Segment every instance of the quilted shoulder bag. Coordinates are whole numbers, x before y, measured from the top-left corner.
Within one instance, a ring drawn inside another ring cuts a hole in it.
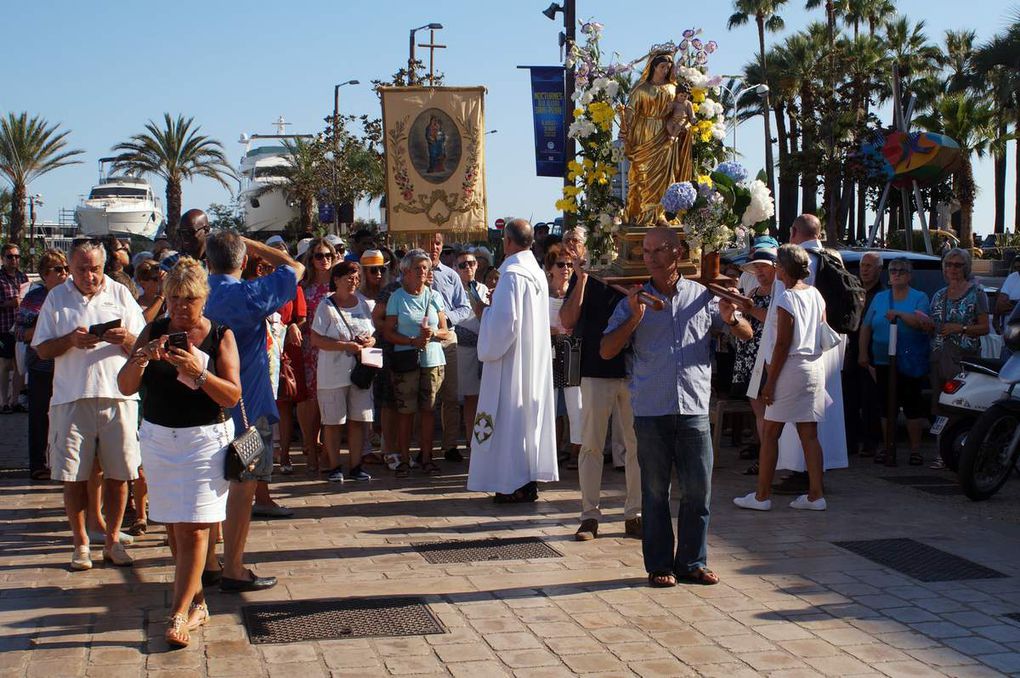
[[[363,364],[360,359],[360,354],[355,354],[355,364],[350,374],[350,379],[353,385],[365,391],[370,388],[379,368],[368,366]],[[330,297],[330,301],[333,305],[341,319],[347,328],[352,340],[357,336],[352,327],[337,304]]]
[[[254,426],[249,424],[242,396],[240,403],[241,412],[244,431],[227,445],[227,453],[225,463],[225,479],[240,482],[251,479],[243,477],[245,473],[252,474],[261,460],[265,450],[261,434]]]

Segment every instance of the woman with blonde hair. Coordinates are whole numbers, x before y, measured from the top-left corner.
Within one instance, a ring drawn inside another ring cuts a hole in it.
[[[305,265],[305,272],[300,283],[306,302],[306,320],[301,328],[303,361],[306,399],[297,404],[297,413],[308,469],[313,472],[328,470],[320,441],[321,420],[317,398],[317,365],[319,349],[311,343],[310,325],[319,304],[331,294],[330,283],[332,266],[342,259],[334,246],[327,238],[312,238],[301,262]]]
[[[202,589],[201,578],[210,549],[210,529],[225,518],[229,484],[224,475],[227,447],[234,437],[234,425],[223,409],[235,407],[241,396],[239,357],[233,332],[205,318],[203,311],[209,292],[206,272],[198,261],[184,256],[167,275],[164,282],[168,315],[148,324],[139,337],[131,357],[118,374],[118,383],[122,394],[131,395],[142,389],[142,423],[139,433],[142,461],[147,471],[151,517],[165,524],[176,564],[172,601],[165,638],[169,645],[186,646],[190,641],[190,632],[207,621],[209,614]]]

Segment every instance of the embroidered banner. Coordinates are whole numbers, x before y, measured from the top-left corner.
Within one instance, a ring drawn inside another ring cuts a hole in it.
[[[381,87],[380,91],[382,100],[386,165],[386,196],[388,229],[393,232],[447,232],[483,234],[487,232],[487,217],[484,168],[484,88]]]

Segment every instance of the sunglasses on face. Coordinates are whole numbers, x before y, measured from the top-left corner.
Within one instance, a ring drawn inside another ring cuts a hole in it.
[[[333,255],[327,252],[318,252],[313,255],[314,259],[319,261],[328,260],[332,259]]]
[[[457,264],[458,269],[464,270],[470,267],[477,266],[478,261],[464,261]]]
[[[365,271],[369,273],[377,274],[381,274],[385,272],[385,267],[381,266],[372,266],[370,267],[365,267]]]
[[[554,263],[556,267],[561,269],[568,268],[573,268],[573,264],[570,262],[562,261],[558,261]]]
[[[52,266],[46,273],[52,272],[61,273],[69,273],[69,267],[65,266]]]
[[[15,259],[20,259],[20,254],[8,254],[4,255],[6,259],[17,260]]]

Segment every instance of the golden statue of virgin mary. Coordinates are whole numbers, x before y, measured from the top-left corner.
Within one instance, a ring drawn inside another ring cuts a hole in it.
[[[665,217],[660,201],[668,186],[677,182],[689,181],[693,178],[692,129],[686,125],[674,137],[666,125],[675,112],[677,90],[672,52],[658,51],[649,55],[639,83],[631,90],[621,126],[621,138],[624,142],[624,154],[630,162],[627,199],[624,218],[625,223],[646,226],[661,223]]]

